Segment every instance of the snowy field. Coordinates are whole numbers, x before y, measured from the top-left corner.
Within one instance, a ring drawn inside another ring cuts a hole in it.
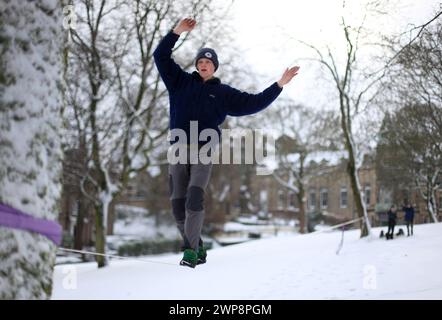
[[[123,261],[112,260],[109,267],[99,270],[94,263],[63,265],[55,267],[53,299],[217,299],[442,299],[442,223],[415,226],[414,237],[400,237],[390,241],[378,238],[380,228],[373,229],[374,238],[359,240],[359,231],[346,231],[340,255],[335,254],[341,241],[341,232],[331,232],[307,235],[287,236],[253,241],[233,246],[218,248],[208,251],[208,264],[198,266],[194,269],[178,266],[181,254],[142,257],[148,261],[127,260]]]

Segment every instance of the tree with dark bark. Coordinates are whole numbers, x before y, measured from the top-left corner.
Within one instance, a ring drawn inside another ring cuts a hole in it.
[[[57,220],[59,209],[62,152],[61,151],[61,130],[62,78],[63,19],[61,6],[58,1],[2,1],[0,15],[0,112],[0,203],[30,216],[36,225],[36,219],[53,222]],[[49,299],[52,291],[52,276],[56,253],[56,244],[40,233],[0,225],[0,300],[11,299]],[[7,213],[0,209],[0,215]]]

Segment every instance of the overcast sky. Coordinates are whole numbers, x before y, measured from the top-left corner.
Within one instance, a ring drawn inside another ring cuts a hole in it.
[[[312,53],[306,50],[290,37],[304,40],[319,46],[325,43],[338,47],[344,43],[342,31],[339,27],[340,17],[344,15],[348,24],[357,26],[362,20],[361,0],[346,0],[346,9],[342,9],[342,0],[235,0],[232,8],[233,26],[237,43],[245,53],[244,58],[252,65],[256,72],[264,74],[264,78],[258,80],[257,86],[263,89],[269,82],[278,80],[286,66],[296,64],[301,66],[300,73],[293,83],[285,88],[286,94],[300,102],[319,105],[328,99],[321,98],[315,93],[318,89],[315,83],[318,73],[306,61],[297,61],[301,57],[314,57]],[[386,8],[389,14],[373,19],[368,19],[366,23],[367,27],[386,34],[403,31],[411,28],[411,25],[419,25],[429,20],[434,14],[435,10],[439,8],[441,1],[433,0],[398,0]],[[222,1],[227,4],[231,1]]]

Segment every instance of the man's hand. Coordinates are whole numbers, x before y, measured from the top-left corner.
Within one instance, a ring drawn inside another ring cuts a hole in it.
[[[287,68],[281,78],[277,83],[280,88],[281,86],[281,88],[288,83],[293,79],[293,77],[297,75],[300,68],[299,66],[295,66],[291,68]]]
[[[183,32],[188,32],[192,31],[196,24],[196,22],[194,19],[190,18],[186,18],[182,20],[181,20],[179,24],[177,25],[173,31],[174,33],[179,35]]]

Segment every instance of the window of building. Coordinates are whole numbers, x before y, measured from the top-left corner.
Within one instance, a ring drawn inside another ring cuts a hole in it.
[[[316,206],[316,193],[314,189],[313,189],[309,191],[308,206],[310,211],[311,211],[315,210]]]
[[[292,209],[296,208],[295,207],[295,196],[296,196],[294,192],[290,191],[292,192],[289,192],[288,199],[288,207]]]
[[[364,197],[366,205],[370,205],[371,197],[371,186],[367,184],[366,186],[365,184],[364,193]]]
[[[75,217],[74,218],[78,216],[79,210],[79,201],[78,199],[74,201],[73,202],[71,206],[71,217]]]
[[[277,205],[278,209],[283,209],[284,205],[284,192],[281,190],[279,190],[278,193],[278,198]]]
[[[347,208],[348,202],[348,196],[347,187],[341,187],[340,194],[340,207],[343,208]]]
[[[144,190],[140,188],[141,189],[137,189],[136,192],[135,198],[139,199],[143,199],[145,197]]]
[[[322,188],[320,192],[320,201],[321,209],[325,209],[328,208],[328,190],[326,188]]]
[[[392,203],[392,192],[386,189],[385,187],[381,186],[380,190],[379,191],[379,202],[385,205],[388,205]]]
[[[261,209],[265,212],[269,211],[268,210],[268,194],[267,190],[261,190],[259,194],[260,203]]]

